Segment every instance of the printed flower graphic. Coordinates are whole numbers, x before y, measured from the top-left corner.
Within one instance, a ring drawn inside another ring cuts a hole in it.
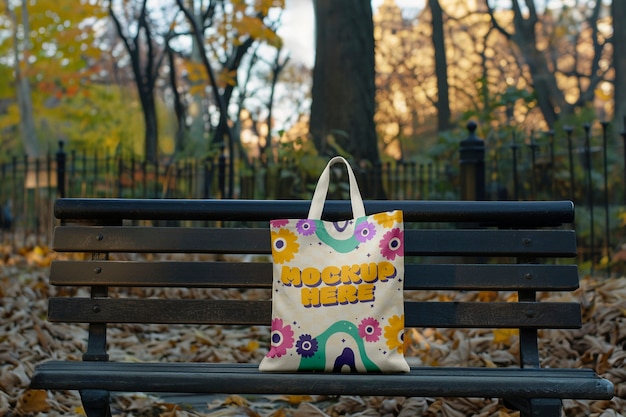
[[[386,228],[390,228],[393,227],[394,223],[401,223],[403,220],[402,215],[402,211],[396,211],[380,213],[373,215],[373,219],[379,224]]]
[[[275,263],[280,264],[292,260],[299,249],[299,245],[297,242],[297,236],[292,232],[286,229],[281,229],[276,232],[271,231],[272,251],[273,258]]]
[[[296,226],[296,231],[297,229],[298,233],[304,236],[308,236],[314,233],[316,229],[316,225],[314,220],[306,219],[302,219],[300,220],[299,220]]]
[[[284,325],[282,319],[276,318],[272,320],[271,329],[271,334],[270,349],[266,356],[271,358],[280,357],[286,354],[287,349],[293,347],[294,339],[293,337],[294,333],[290,325]]]
[[[360,223],[356,226],[355,231],[355,238],[360,242],[365,242],[373,238],[376,233],[375,226],[371,223],[367,221]]]
[[[304,334],[299,337],[299,339],[296,343],[296,352],[300,355],[304,357],[309,357],[313,356],[318,349],[318,341],[309,334]]]
[[[382,331],[377,320],[371,317],[369,317],[362,320],[358,327],[359,336],[367,342],[374,342],[378,341]]]
[[[275,228],[279,228],[284,226],[288,224],[290,220],[286,219],[278,219],[276,220],[270,220],[270,223],[271,227]]]
[[[395,260],[396,256],[403,256],[403,250],[404,232],[398,228],[394,228],[386,233],[383,238],[379,243],[379,246],[381,250],[381,254],[386,258],[390,260]]]
[[[403,354],[404,338],[404,315],[400,316],[394,315],[388,321],[389,325],[384,327],[384,335],[386,339],[386,343],[390,350],[397,349],[398,353]]]

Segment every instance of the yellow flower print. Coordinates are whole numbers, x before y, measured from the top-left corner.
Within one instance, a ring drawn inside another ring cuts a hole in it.
[[[373,219],[379,224],[386,228],[390,228],[394,226],[394,223],[402,223],[403,219],[402,215],[402,211],[397,210],[395,211],[387,212],[374,214]]]
[[[272,253],[274,262],[280,264],[292,260],[299,249],[299,245],[297,242],[297,236],[292,232],[286,229],[280,229],[277,231],[271,231]]]
[[[398,353],[403,354],[404,340],[404,315],[400,316],[394,315],[388,321],[389,325],[384,327],[384,335],[386,339],[386,343],[390,350],[397,349]]]

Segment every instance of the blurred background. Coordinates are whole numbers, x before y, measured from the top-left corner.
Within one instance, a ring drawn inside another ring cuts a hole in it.
[[[0,5],[0,192],[2,239],[14,242],[47,241],[52,225],[51,205],[57,197],[210,198],[307,199],[329,155],[341,154],[351,160],[366,198],[411,199],[573,200],[577,207],[577,229],[585,261],[612,267],[622,262],[622,248],[625,193],[626,49],[626,26],[612,23],[626,20],[626,2],[618,0],[374,0],[5,0]],[[463,163],[474,166],[479,193],[467,194],[462,188]],[[480,148],[478,154],[462,159],[462,143]],[[332,195],[340,198],[345,189],[339,185]]]

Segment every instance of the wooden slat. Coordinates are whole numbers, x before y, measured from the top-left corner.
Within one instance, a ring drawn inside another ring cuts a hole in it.
[[[580,307],[579,303],[517,302],[513,303],[491,302],[487,303],[471,302],[405,302],[405,322],[407,327],[470,328],[556,328],[564,329],[571,328],[580,328],[582,324]]]
[[[64,221],[77,220],[117,221],[121,219],[142,220],[263,221],[284,218],[306,218],[310,205],[310,201],[234,200],[195,200],[173,199],[166,200],[144,199],[76,199],[67,198],[55,200],[55,217]],[[556,226],[574,222],[574,207],[572,201],[545,201],[523,202],[500,201],[364,201],[367,214],[395,210],[403,210],[405,221],[430,223],[441,222],[455,222],[475,223],[515,227],[531,227]],[[339,220],[353,217],[349,201],[327,201],[325,205],[324,218],[332,220]]]
[[[51,266],[50,281],[52,285],[85,286],[95,285],[118,286],[174,287],[243,288],[270,288],[272,284],[272,265],[268,263],[161,261],[54,261]],[[578,288],[577,265],[502,264],[442,264],[436,265],[406,264],[405,269],[405,290],[510,290],[531,289],[539,291],[564,291]]]
[[[56,251],[64,252],[73,251],[96,252],[132,252],[147,253],[158,252],[181,253],[202,252],[222,254],[270,254],[269,229],[178,228],[158,227],[57,227],[55,233],[53,247]],[[434,230],[405,230],[405,255],[443,256],[531,256],[572,257],[576,255],[576,243],[574,230]]]
[[[405,254],[410,255],[443,256],[529,256],[572,257],[576,255],[576,241],[574,231],[567,230],[431,230],[405,230]]]
[[[119,299],[63,298],[49,298],[48,319],[53,322],[130,323],[205,324],[236,324],[269,325],[271,318],[271,301],[210,300]],[[580,306],[576,303],[535,303],[531,302],[509,303],[491,302],[487,303],[439,302],[405,302],[405,323],[407,327],[423,327],[514,328],[579,328],[581,324]]]
[[[31,384],[32,388],[61,390],[74,389],[101,389],[113,391],[134,391],[138,387],[147,392],[225,393],[236,394],[252,394],[353,395],[450,397],[524,398],[611,399],[614,392],[613,384],[609,381],[601,379],[591,371],[586,370],[466,368],[446,368],[440,367],[412,368],[410,374],[377,374],[284,373],[261,373],[254,365],[238,364],[214,364],[198,363],[176,364],[152,363],[125,363],[121,365],[109,362],[66,362],[52,361],[38,366],[34,373]]]
[[[210,288],[270,288],[272,284],[272,263],[216,262],[186,261],[68,261],[54,261],[51,266],[50,275],[50,284],[55,285],[82,286],[103,285],[115,287],[165,287]]]

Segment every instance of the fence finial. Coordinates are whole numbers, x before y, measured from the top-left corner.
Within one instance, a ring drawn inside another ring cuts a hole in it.
[[[467,138],[460,143],[460,161],[461,183],[461,198],[464,200],[485,200],[485,148],[484,141],[476,136],[477,123],[474,121],[469,121],[466,126],[469,133]]]

